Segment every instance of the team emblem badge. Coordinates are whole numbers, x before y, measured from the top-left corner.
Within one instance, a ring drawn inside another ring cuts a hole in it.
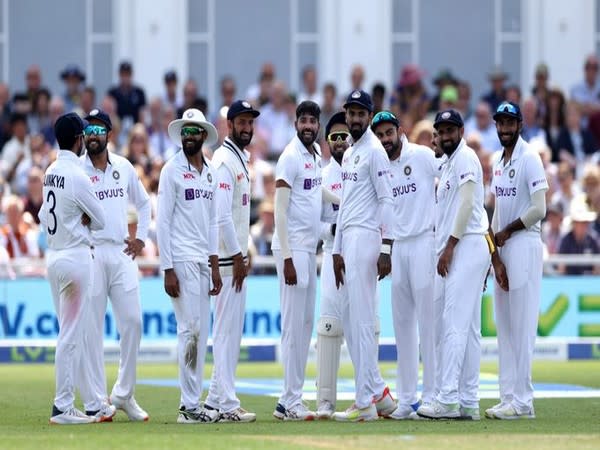
[[[187,113],[187,117],[189,118],[193,117],[193,111],[188,111]]]
[[[451,115],[450,112],[447,111],[445,112],[441,115],[441,118],[445,120],[449,118],[450,118]]]
[[[353,99],[357,99],[361,97],[361,95],[360,91],[356,90],[351,94],[351,96]]]
[[[511,169],[509,172],[509,177],[512,178],[515,176],[515,169]]]
[[[358,164],[359,160],[360,160],[360,156],[358,155],[357,155],[354,161],[354,164]]]
[[[246,108],[251,108],[251,106],[247,101],[243,101],[242,103],[242,107],[243,106]]]
[[[120,178],[120,174],[117,170],[113,171],[112,175],[115,180],[119,180]]]
[[[209,183],[212,183],[212,177],[211,173],[207,173],[207,179]]]
[[[99,110],[97,109],[92,109],[94,110],[90,111],[89,115],[92,116],[96,116],[99,112]]]
[[[407,166],[404,167],[404,173],[407,177],[408,176],[410,175],[412,171],[411,167],[407,165]]]

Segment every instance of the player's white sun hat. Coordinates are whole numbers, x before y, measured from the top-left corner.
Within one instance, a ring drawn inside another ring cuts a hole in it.
[[[205,116],[200,110],[193,108],[184,111],[181,119],[177,119],[171,122],[168,127],[168,131],[169,137],[174,144],[181,146],[181,128],[185,125],[190,124],[194,124],[199,126],[207,132],[207,137],[204,143],[205,145],[210,146],[214,145],[218,139],[218,134],[214,125],[206,120]]]

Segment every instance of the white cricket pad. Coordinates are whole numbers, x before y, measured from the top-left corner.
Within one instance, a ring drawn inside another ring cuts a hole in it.
[[[337,393],[337,376],[340,360],[340,351],[343,338],[343,331],[341,322],[339,319],[331,317],[321,317],[318,322],[317,327],[317,377],[316,381],[317,387],[317,406],[323,401],[329,401],[335,408]]]

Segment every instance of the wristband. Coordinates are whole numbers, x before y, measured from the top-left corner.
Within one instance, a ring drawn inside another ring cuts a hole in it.
[[[380,253],[388,255],[392,254],[391,253],[391,245],[389,244],[382,244],[381,247]]]

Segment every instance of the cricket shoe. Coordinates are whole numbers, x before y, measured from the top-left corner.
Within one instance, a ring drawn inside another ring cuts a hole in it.
[[[335,411],[334,405],[329,401],[325,400],[323,400],[319,405],[319,406],[316,413],[317,418],[321,420],[326,420],[331,419]]]
[[[48,422],[51,424],[67,425],[88,424],[96,422],[95,418],[87,415],[83,412],[74,407],[72,407],[64,411],[61,411],[53,404],[52,415]]]
[[[333,419],[337,421],[344,422],[357,422],[372,421],[380,419],[379,418],[375,404],[371,403],[368,407],[360,409],[354,404],[344,412],[337,412],[333,414]]]
[[[501,402],[485,410],[485,416],[490,419],[494,419],[496,410],[502,409],[506,407],[506,406],[510,404],[510,402],[506,402],[502,401]]]
[[[214,423],[218,421],[220,416],[219,412],[213,409],[211,410],[200,406],[193,409],[187,409],[183,406],[180,406],[179,413],[177,423],[182,424]]]
[[[525,411],[520,411],[512,404],[507,404],[507,405],[494,411],[494,418],[502,420],[508,420],[531,419],[535,419],[535,412],[533,407],[529,408]]]
[[[456,419],[460,417],[460,411],[458,403],[449,404],[445,404],[440,402],[436,400],[436,401],[427,404],[423,404],[418,408],[417,413],[420,417],[423,417],[433,419]]]
[[[468,420],[477,421],[481,420],[479,407],[464,407],[461,405],[459,409],[460,413],[460,415],[459,419],[462,420]]]
[[[386,419],[401,420],[420,420],[422,417],[418,416],[415,410],[412,406],[408,405],[398,405],[396,409],[389,415],[385,416]]]
[[[374,400],[378,416],[385,417],[393,413],[397,408],[397,403],[393,398],[390,391],[389,387],[386,386],[380,398]]]
[[[278,403],[273,413],[274,417],[280,420],[289,421],[311,421],[315,419],[316,415],[314,412],[309,410],[307,406],[303,403],[299,403],[287,409],[280,403]]]
[[[104,422],[112,422],[113,418],[116,413],[116,406],[103,402],[98,410],[86,410],[85,415],[91,416],[95,418],[95,422],[99,423]]]
[[[116,407],[116,409],[124,411],[128,417],[132,421],[148,421],[149,417],[148,413],[141,408],[137,403],[134,397],[132,396],[126,399],[111,394],[110,403]]]
[[[247,423],[256,421],[256,413],[249,412],[239,406],[238,408],[232,411],[221,413],[218,420],[220,422],[230,422]]]

